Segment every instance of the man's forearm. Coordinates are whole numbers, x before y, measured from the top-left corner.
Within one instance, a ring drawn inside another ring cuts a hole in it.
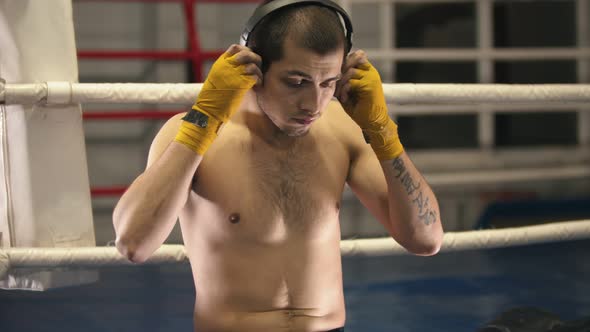
[[[176,221],[180,210],[185,204],[193,176],[202,158],[192,151],[173,141],[166,150],[160,159],[147,169],[129,188],[119,201],[113,213],[113,222],[117,238],[117,249],[131,260],[140,262],[146,259],[155,250],[159,247],[169,234]]]
[[[439,249],[442,241],[443,231],[440,216],[439,206],[436,197],[431,189],[405,152],[395,159],[381,162],[388,186],[389,212],[389,222],[392,235],[398,242],[412,253],[424,255],[435,254]]]

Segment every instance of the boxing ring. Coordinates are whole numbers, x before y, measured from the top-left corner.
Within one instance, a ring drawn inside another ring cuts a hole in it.
[[[347,309],[347,331],[361,332],[366,331],[391,332],[393,327],[400,327],[395,331],[447,331],[472,332],[506,308],[525,306],[535,306],[560,315],[564,319],[573,319],[589,315],[590,304],[586,295],[590,293],[590,286],[587,280],[590,270],[587,255],[590,245],[587,240],[580,240],[493,249],[444,252],[428,258],[405,255],[363,256],[344,256],[343,261],[344,290]],[[186,262],[173,263],[169,260],[162,264],[154,262],[139,266],[128,266],[121,262],[98,268],[101,277],[97,283],[42,292],[14,291],[0,291],[0,325],[3,331],[110,331],[190,331],[192,326],[192,311],[195,295],[190,268]]]
[[[590,219],[505,229],[493,229],[446,233],[440,254],[428,258],[405,255],[403,249],[389,238],[342,240],[341,245],[347,309],[347,331],[391,331],[391,326],[396,326],[398,331],[428,331],[435,330],[472,331],[499,312],[499,308],[519,306],[541,306],[567,319],[590,313],[590,287],[584,276],[590,275],[590,263],[585,254],[590,248]],[[57,302],[67,300],[58,306],[63,320],[69,322],[66,329],[60,320],[43,317],[46,331],[84,329],[88,331],[113,330],[108,322],[119,320],[129,330],[151,330],[155,325],[160,330],[187,330],[192,324],[193,288],[191,275],[183,245],[164,245],[144,264],[134,265],[118,254],[114,247],[38,248],[0,248],[0,279],[13,271],[54,270],[98,270],[101,276],[96,283],[42,292],[0,291],[0,328],[3,315],[17,315],[20,309],[36,312],[52,312]],[[64,82],[50,82],[30,84],[7,84],[0,81],[0,104],[54,105],[86,103],[153,103],[187,105],[193,103],[201,84],[79,84]],[[400,104],[524,104],[534,102],[580,105],[590,102],[590,85],[383,84],[389,103]],[[511,180],[514,174],[490,173],[487,180],[484,174],[440,174],[426,179],[434,186]],[[554,173],[550,169],[520,174],[520,180],[589,178],[590,165],[582,165],[564,172]],[[118,307],[122,297],[131,304],[146,303],[142,312],[118,313],[108,307]],[[23,319],[17,322],[20,330],[40,330],[34,321]],[[6,331],[14,330],[17,325],[8,325]]]

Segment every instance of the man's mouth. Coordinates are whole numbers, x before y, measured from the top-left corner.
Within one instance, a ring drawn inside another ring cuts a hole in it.
[[[304,125],[308,125],[312,123],[312,122],[316,120],[317,119],[312,117],[308,117],[306,118],[294,118],[295,121],[300,124]]]

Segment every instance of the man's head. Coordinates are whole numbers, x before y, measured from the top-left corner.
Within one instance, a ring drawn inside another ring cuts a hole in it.
[[[273,11],[261,19],[247,37],[248,41],[246,45],[263,58],[262,70],[263,75],[273,62],[280,60],[284,54],[284,43],[288,36],[294,40],[297,45],[311,50],[321,55],[341,47],[347,52],[350,48],[350,41],[345,33],[349,34],[353,31],[345,31],[339,14],[333,9],[313,2],[289,5]],[[258,7],[260,8],[277,0],[266,0]]]
[[[287,136],[302,136],[308,132],[313,122],[319,118],[334,94],[337,80],[340,78],[342,65],[349,45],[339,15],[332,9],[312,4],[302,4],[282,8],[266,16],[254,29],[250,35],[247,46],[262,57],[263,86],[257,88],[258,103],[263,113]]]

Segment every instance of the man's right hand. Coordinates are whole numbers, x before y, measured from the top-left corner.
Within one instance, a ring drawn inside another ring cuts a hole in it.
[[[222,124],[227,122],[233,114],[237,111],[246,92],[255,85],[262,82],[262,74],[260,67],[262,58],[246,47],[239,45],[231,45],[227,51],[218,58],[212,67],[195,103],[185,117],[175,141],[180,142],[194,151],[198,154],[203,155],[215,138]]]

